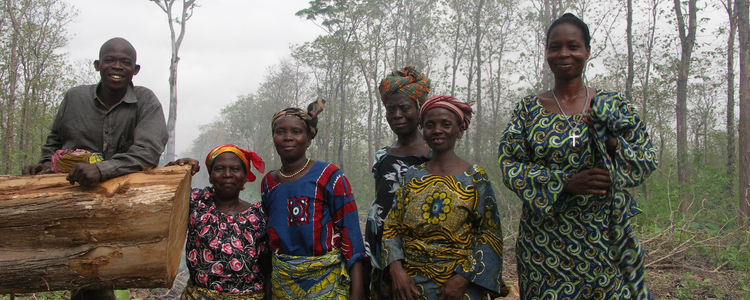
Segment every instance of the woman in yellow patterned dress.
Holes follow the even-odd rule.
[[[472,108],[465,103],[450,96],[437,96],[426,100],[420,110],[420,120],[424,138],[434,153],[431,161],[408,169],[396,194],[396,202],[384,223],[382,259],[381,264],[392,277],[391,299],[483,299],[506,295],[509,291],[502,279],[502,258],[503,244],[500,220],[493,190],[485,172],[481,167],[471,164],[457,156],[453,148],[470,124]]]

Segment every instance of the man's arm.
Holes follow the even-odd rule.
[[[134,130],[133,144],[128,148],[126,152],[114,154],[110,159],[94,164],[99,168],[101,180],[103,180],[139,171],[148,168],[152,168],[157,166],[162,153],[168,140],[168,134],[165,119],[161,105],[157,98],[152,91],[145,88],[136,92],[138,99],[138,113],[139,119]]]

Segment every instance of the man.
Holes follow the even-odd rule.
[[[101,80],[98,84],[77,86],[67,91],[52,125],[46,144],[42,146],[42,154],[38,164],[29,165],[24,168],[23,174],[36,174],[51,173],[51,160],[56,151],[65,149],[74,150],[79,149],[102,154],[103,161],[92,163],[76,163],[69,172],[66,179],[72,184],[77,183],[86,186],[111,178],[157,166],[161,154],[168,140],[168,135],[164,116],[161,105],[154,93],[147,88],[133,85],[132,78],[140,71],[140,65],[136,64],[136,51],[128,41],[122,38],[113,38],[104,43],[100,48],[99,59],[94,62],[94,66],[101,76]],[[71,299],[115,299],[113,290],[80,290],[74,292]]]
[[[136,64],[136,50],[127,40],[120,38],[113,38],[104,43],[100,49],[99,59],[94,62],[95,69],[100,72],[101,80],[99,84],[78,86],[71,89],[67,92],[61,104],[46,143],[42,148],[40,163],[26,166],[22,174],[42,174],[51,172],[51,159],[57,150],[66,149],[81,149],[102,154],[104,161],[92,164],[76,163],[66,178],[73,184],[90,185],[111,178],[157,166],[160,157],[168,138],[164,116],[161,105],[154,93],[146,87],[133,86],[132,79],[140,70],[140,65]]]

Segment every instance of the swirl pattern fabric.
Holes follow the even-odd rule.
[[[526,299],[653,299],[644,283],[643,250],[631,230],[629,218],[641,212],[636,202],[624,188],[636,186],[644,181],[656,166],[656,157],[645,126],[638,117],[633,106],[620,94],[598,90],[592,101],[592,128],[584,129],[578,145],[572,146],[568,123],[563,116],[546,110],[535,95],[525,97],[517,106],[500,142],[499,160],[503,173],[504,184],[522,200],[523,205],[516,250],[521,298]],[[574,195],[563,192],[565,187],[573,174],[593,168],[609,170],[612,182],[606,196],[588,195]],[[613,138],[618,139],[618,146],[613,157],[608,156],[604,142]],[[578,114],[571,116],[570,123],[576,124],[582,116]]]
[[[469,299],[478,299],[490,294],[494,297],[505,295],[510,291],[502,279],[502,263],[503,245],[501,224],[493,190],[485,172],[481,167],[475,165],[463,174],[455,176],[435,176],[426,171],[425,164],[409,168],[396,194],[396,202],[385,221],[383,236],[383,249],[381,255],[381,263],[384,267],[402,258],[405,272],[412,276],[425,299],[438,299],[437,290],[444,285],[451,276],[457,274],[474,283],[474,290],[466,292]]]

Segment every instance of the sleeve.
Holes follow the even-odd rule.
[[[407,229],[403,221],[403,216],[406,206],[407,198],[409,190],[407,184],[414,175],[415,169],[411,166],[401,180],[400,184],[394,196],[395,202],[384,221],[382,239],[381,260],[380,264],[384,269],[392,263],[396,261],[404,259],[402,239],[403,232]]]
[[[258,218],[260,221],[261,227],[258,231],[258,234],[256,239],[256,243],[259,251],[259,255],[266,255],[270,253],[268,245],[267,224],[267,217],[261,201],[259,201],[252,205],[257,211]]]
[[[524,100],[518,104],[513,113],[507,128],[501,138],[499,146],[499,160],[503,178],[503,183],[537,214],[542,215],[549,215],[555,212],[555,202],[560,199],[566,185],[570,179],[571,174],[558,170],[553,170],[532,161],[533,150],[529,146],[526,139],[528,134],[526,131],[529,115],[524,106]]]
[[[658,164],[657,157],[645,124],[639,117],[632,104],[618,93],[613,93],[611,97],[603,97],[599,103],[595,103],[592,115],[592,121],[596,135],[598,147],[602,153],[606,153],[605,141],[616,137],[618,143],[614,158],[605,157],[612,160],[612,171],[616,180],[623,188],[639,186],[648,177]]]
[[[332,191],[329,204],[332,210],[332,221],[337,234],[340,238],[339,245],[346,263],[347,271],[356,261],[366,259],[364,243],[359,224],[359,218],[356,203],[349,181],[340,170],[337,170],[329,186],[330,189],[332,183]]]
[[[467,263],[456,266],[454,271],[468,280],[478,285],[502,295],[506,295],[509,291],[502,278],[503,252],[503,238],[501,221],[495,198],[495,194],[485,172],[481,168],[476,176],[476,188],[477,198],[475,222],[471,222],[475,228],[476,235],[472,247],[473,252]]]
[[[134,140],[132,145],[128,148],[127,152],[114,154],[110,159],[105,161],[96,163],[101,173],[102,180],[127,174],[143,170],[145,168],[152,168],[158,165],[160,156],[163,151],[168,140],[168,134],[162,107],[156,96],[150,90],[146,90],[139,98],[138,117],[139,119],[134,130]],[[145,103],[140,106],[140,102]]]
[[[59,134],[59,131],[63,122],[64,118],[65,109],[67,108],[68,98],[68,93],[66,93],[59,107],[55,118],[52,124],[49,128],[50,132],[47,137],[47,141],[41,148],[42,151],[40,159],[38,163],[43,164],[50,165],[52,157],[56,151],[62,149],[62,139]]]

